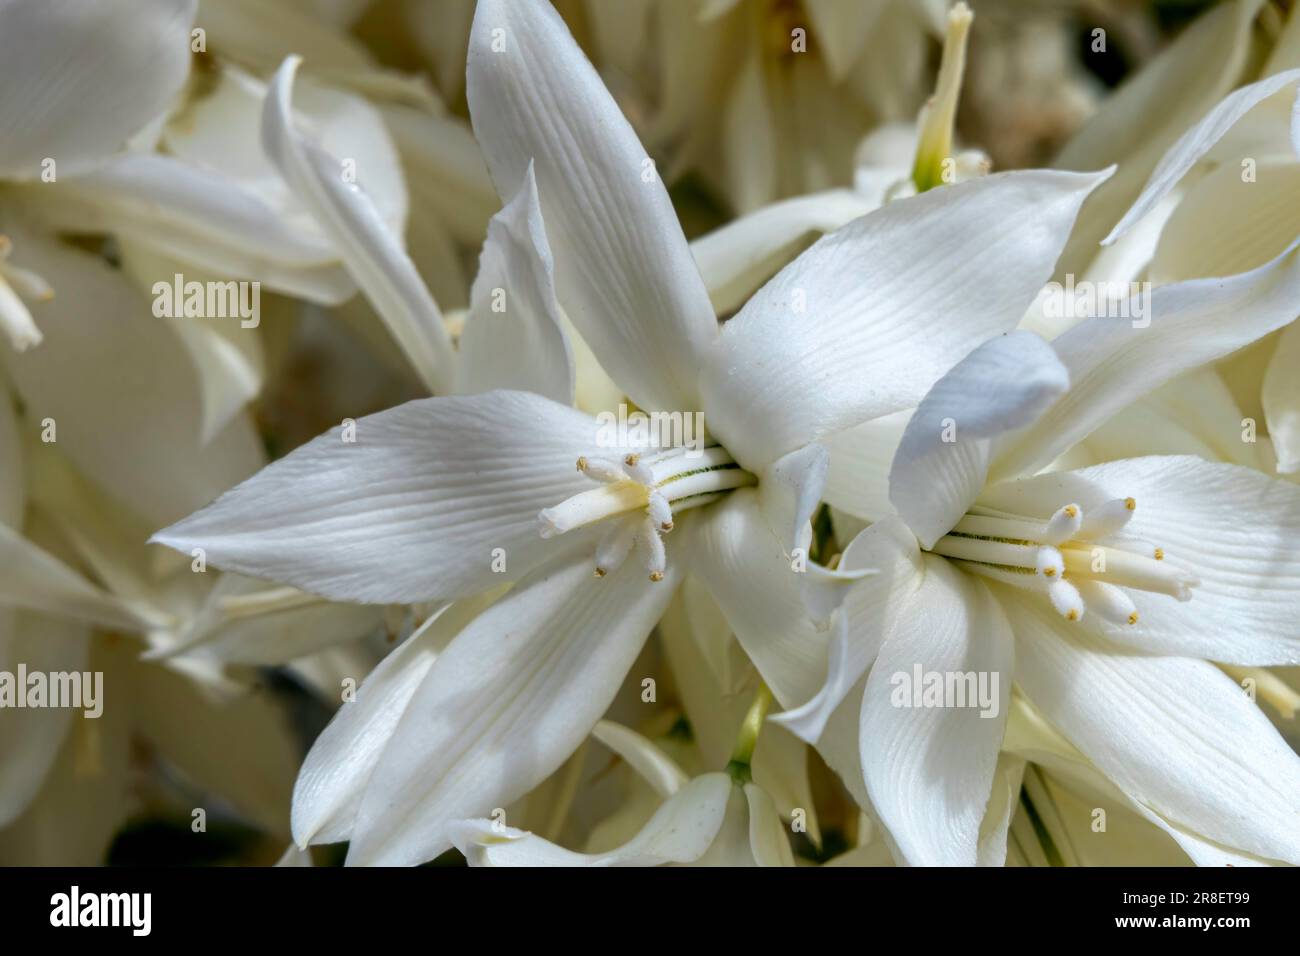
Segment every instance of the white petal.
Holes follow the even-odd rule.
[[[16,351],[21,352],[40,344],[43,337],[23,300],[14,289],[4,274],[0,272],[0,331],[8,341],[8,345]]]
[[[170,106],[187,75],[190,62],[190,31],[198,0],[135,0],[125,5],[86,4],[75,0],[15,0],[0,6],[0,56],[5,78],[0,95],[0,126],[4,131],[0,160],[0,178],[32,180],[41,177],[43,159],[54,158],[59,176],[85,168],[122,148],[129,138]]]
[[[462,820],[449,828],[456,846],[463,852],[471,866],[540,866],[555,867],[647,866],[694,862],[708,850],[721,826],[732,787],[730,778],[721,773],[710,773],[692,780],[661,806],[633,839],[613,850],[597,854],[584,854],[567,850],[530,833],[512,828],[496,826],[489,820]]]
[[[347,441],[338,427],[280,459],[206,508],[155,535],[153,540],[182,551],[203,547],[210,565],[266,578],[329,597],[372,603],[407,603],[470,595],[526,574],[547,556],[554,557],[583,542],[582,532],[544,541],[538,531],[538,512],[592,486],[573,466],[580,455],[596,447],[597,423],[581,413],[527,392],[500,392],[419,400],[355,421],[355,441]],[[504,558],[504,572],[494,572],[495,559]]]
[[[462,628],[489,604],[487,599],[476,598],[454,604],[425,622],[407,640],[381,661],[356,689],[354,699],[345,699],[331,722],[317,738],[302,765],[294,787],[292,811],[292,832],[297,845],[335,842],[349,838],[364,790],[391,736],[437,656]]]
[[[861,712],[861,760],[873,806],[888,829],[901,859],[913,865],[975,865],[978,854],[979,832],[990,795],[1005,722],[1012,675],[1013,645],[1011,630],[1000,607],[985,586],[938,557],[925,558],[925,578],[914,598],[917,611],[888,635],[868,679]],[[944,707],[911,706],[925,687],[914,687],[917,668],[942,680],[953,674],[968,675],[989,694],[986,708],[969,698],[959,707],[956,700],[943,700]]]
[[[665,581],[650,582],[635,561],[602,579],[593,578],[589,558],[585,555],[563,567],[544,569],[481,615],[446,648],[414,696],[378,763],[362,801],[347,860],[356,865],[411,865],[433,858],[451,845],[451,825],[458,820],[486,814],[519,798],[554,771],[579,745],[609,705],[676,585],[678,561],[670,560]]]
[[[291,56],[278,71],[268,93],[263,113],[262,136],[266,152],[302,203],[307,206],[341,252],[344,262],[428,387],[435,391],[444,390],[450,381],[452,350],[439,311],[402,246],[400,237],[384,219],[374,202],[334,156],[303,136],[294,126],[291,105],[293,79],[299,60]],[[371,172],[358,168],[355,173],[362,183]]]
[[[700,375],[708,426],[748,470],[760,469],[787,451],[850,426],[918,404],[935,380],[986,339],[1014,327],[1049,276],[1081,202],[1108,173],[1087,175],[1036,171],[1001,174],[895,201],[822,239],[764,286],[726,326]]]
[[[920,552],[914,535],[896,515],[876,523],[856,537],[846,550],[840,565],[872,567],[876,573],[852,588],[846,597],[831,640],[826,681],[816,695],[800,706],[770,717],[770,721],[784,726],[807,743],[817,743],[832,715],[867,671],[900,615],[925,613],[911,601],[921,582],[923,571]]]
[[[1193,280],[1157,288],[1147,299],[1148,314],[1141,319],[1097,317],[1081,322],[1051,343],[1069,371],[1070,390],[1033,424],[999,447],[990,471],[995,478],[1030,473],[1045,466],[1131,402],[1182,373],[1229,354],[1293,320],[1300,291],[1300,252],[1292,250],[1257,270],[1228,278]]]
[[[553,263],[539,205],[531,163],[520,191],[490,223],[471,297],[471,311],[459,341],[460,362],[457,371],[457,390],[463,393],[504,388],[535,392],[562,404],[572,405],[574,394],[574,367],[555,296]]]
[[[1234,124],[1259,103],[1286,87],[1300,83],[1300,70],[1287,70],[1234,91],[1212,109],[1174,144],[1156,167],[1138,199],[1102,243],[1110,244],[1158,203],[1182,178],[1228,131]]]
[[[890,472],[890,500],[927,550],[961,518],[986,482],[992,439],[1035,421],[1069,386],[1069,375],[1051,346],[1032,332],[1014,331],[980,345],[938,381],[922,401],[906,427]]]
[[[758,491],[765,521],[785,553],[789,555],[797,548],[802,547],[806,558],[811,538],[809,523],[820,501],[829,462],[829,453],[824,446],[812,444],[791,452],[774,462],[760,478]]]
[[[84,719],[81,711],[65,708],[14,708],[4,715],[4,731],[0,735],[0,828],[7,826],[22,813],[39,791],[57,757],[71,721]],[[15,676],[21,663],[29,672],[81,672],[87,669],[89,631],[84,626],[30,613],[17,613],[0,607],[0,671]]]
[[[698,408],[696,378],[701,356],[716,335],[716,320],[666,191],[646,153],[556,11],[539,0],[485,0],[477,6],[469,50],[468,97],[475,130],[500,194],[509,197],[520,189],[530,160],[534,163],[542,208],[555,260],[556,283],[561,304],[604,367],[643,409],[690,410]]]
[[[1017,635],[1018,682],[1028,697],[1060,731],[1127,794],[1173,822],[1224,845],[1272,859],[1300,862],[1300,812],[1294,797],[1300,790],[1300,762],[1265,716],[1229,677],[1205,662],[1175,657],[1151,657],[1125,652],[1081,628],[1070,627],[1046,607],[999,587]]]
[[[716,312],[726,314],[735,311],[765,282],[815,238],[831,232],[879,206],[848,189],[834,189],[808,196],[780,201],[738,218],[691,242],[691,250],[705,283]]]
[[[794,866],[794,859],[785,825],[781,819],[771,796],[759,786],[749,782],[744,788],[748,811],[750,849],[758,866]]]
[[[660,797],[667,798],[682,788],[688,781],[687,775],[661,750],[645,737],[622,725],[602,719],[594,728],[591,735],[628,763],[651,787]]]
[[[691,540],[689,552],[692,573],[704,581],[751,660],[783,706],[792,707],[814,696],[826,672],[829,632],[819,631],[805,607],[801,596],[804,574],[797,572],[767,525],[761,509],[759,495],[750,488],[730,492],[723,501],[702,510],[689,529]]]
[[[1278,459],[1277,470],[1288,475],[1300,472],[1300,376],[1295,373],[1300,367],[1300,322],[1295,322],[1282,331],[1263,382],[1262,397],[1269,433]]]
[[[869,520],[879,520],[895,512],[889,497],[889,474],[894,456],[913,411],[907,410],[868,421],[835,434],[825,441],[832,454],[823,495],[828,503],[854,516]]]
[[[26,260],[56,287],[56,296],[31,308],[46,337],[42,346],[17,356],[0,349],[0,355],[36,427],[48,417],[56,423],[57,448],[112,495],[158,526],[177,519],[249,475],[262,462],[264,453],[247,417],[239,416],[208,444],[201,443],[202,394],[180,340],[150,312],[150,304],[121,273],[94,256],[55,242],[25,236],[18,241]],[[86,303],[94,303],[97,321],[85,322]]]
[[[0,606],[23,608],[108,628],[119,628],[131,631],[143,631],[166,623],[166,618],[146,607],[121,600],[92,584],[75,571],[7,525],[0,524]]]

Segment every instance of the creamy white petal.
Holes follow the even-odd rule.
[[[849,189],[834,189],[808,196],[779,201],[738,218],[691,242],[691,250],[718,314],[734,312],[763,284],[816,237],[833,231],[879,206]]]
[[[820,240],[771,280],[725,326],[700,375],[707,425],[747,469],[759,470],[785,452],[848,427],[918,404],[934,381],[989,337],[1013,329],[1049,276],[1078,209],[1090,191],[1108,175],[1032,171],[996,175],[890,203]]]
[[[1300,761],[1264,715],[1231,679],[1210,664],[1185,658],[1136,655],[1111,645],[1084,629],[1071,627],[1049,608],[998,586],[1017,635],[1017,681],[1028,697],[1060,731],[1128,795],[1173,822],[1221,844],[1272,859],[1300,862],[1300,811],[1294,797],[1300,790]]]
[[[664,802],[631,841],[605,853],[587,854],[570,851],[531,833],[483,820],[461,820],[449,828],[453,840],[472,866],[539,866],[555,867],[648,866],[695,862],[708,850],[722,824],[733,785],[729,777],[721,773],[710,773],[692,780]]]
[[[1011,629],[999,605],[983,583],[959,571],[944,559],[926,556],[924,577],[914,599],[916,610],[888,635],[868,678],[861,711],[861,759],[868,792],[903,861],[915,865],[973,865],[977,862],[980,828],[991,791],[1007,713],[1014,653]],[[953,675],[967,675],[962,692],[974,694],[976,699],[942,699],[942,706],[919,706],[928,676],[916,687],[916,669],[945,681]],[[982,708],[976,688],[988,692],[987,707]]]
[[[686,785],[688,777],[666,754],[645,737],[625,726],[603,719],[592,729],[592,736],[628,763],[651,787],[661,797],[668,798]]]
[[[1300,68],[1276,74],[1236,90],[1221,101],[1173,145],[1153,171],[1140,196],[1103,242],[1110,245],[1134,223],[1152,209],[1213,146],[1243,117],[1259,103],[1286,87],[1300,83]]]
[[[541,212],[531,163],[520,190],[490,222],[471,296],[470,316],[460,337],[456,389],[462,393],[508,388],[534,392],[565,405],[574,403],[574,367],[555,294],[553,262]]]
[[[41,347],[16,355],[0,349],[0,355],[35,427],[49,417],[56,424],[58,449],[120,501],[160,526],[187,513],[249,474],[261,463],[263,454],[248,418],[239,416],[208,444],[201,444],[202,396],[180,341],[151,314],[149,303],[122,274],[98,258],[55,242],[23,236],[20,241],[26,260],[58,289],[53,299],[31,306],[46,337]],[[96,322],[85,322],[86,303],[95,303]]]
[[[431,859],[452,845],[451,824],[508,805],[546,778],[576,749],[607,708],[677,584],[679,560],[670,559],[664,581],[648,582],[643,567],[632,561],[603,578],[593,578],[588,555],[562,566],[546,568],[520,585],[461,632],[438,659],[415,694],[380,759],[361,803],[347,861],[355,865],[411,865]]]
[[[453,352],[439,310],[402,247],[401,238],[383,218],[380,211],[361,184],[373,171],[358,168],[350,177],[347,166],[295,128],[291,106],[293,80],[299,60],[292,56],[279,69],[268,93],[263,113],[262,138],[267,154],[303,204],[316,216],[318,222],[341,252],[344,262],[428,387],[434,391],[444,390],[450,381]]]
[[[170,106],[189,72],[191,28],[198,0],[136,0],[116,5],[84,3],[79,0],[13,0],[0,6],[0,59],[6,75],[0,94],[0,178],[32,180],[41,177],[43,159],[53,158],[59,176],[85,168],[121,149],[129,138]]]
[[[876,573],[852,588],[845,598],[831,638],[826,682],[808,702],[769,718],[809,743],[817,743],[833,714],[868,671],[881,646],[902,616],[925,612],[913,602],[923,577],[921,554],[912,531],[895,515],[876,523],[856,537],[844,553],[841,566],[870,566]]]
[[[785,825],[781,819],[771,796],[762,788],[750,782],[743,787],[748,811],[750,849],[758,866],[794,866],[793,854]]]
[[[890,500],[926,549],[931,548],[967,510],[985,484],[993,439],[1035,421],[1069,386],[1069,374],[1051,346],[1032,332],[1014,331],[980,345],[934,384],[909,421],[890,469]]]
[[[716,320],[669,198],[652,162],[557,13],[541,0],[485,0],[477,6],[470,43],[467,92],[475,130],[500,195],[512,196],[519,190],[530,162],[534,163],[544,217],[555,260],[556,283],[561,304],[604,367],[638,404],[646,409],[691,410],[698,408],[696,378],[702,354],[716,336]]]
[[[1300,373],[1300,322],[1295,322],[1282,331],[1262,384],[1262,398],[1268,429],[1277,457],[1277,471],[1287,474],[1300,473]]]
[[[990,471],[995,478],[1030,473],[1046,465],[1128,404],[1184,372],[1231,353],[1295,319],[1295,303],[1300,297],[1300,252],[1293,249],[1259,269],[1227,278],[1193,280],[1157,288],[1147,299],[1148,314],[1141,318],[1097,317],[1083,321],[1051,342],[1069,372],[1070,390],[1030,426],[999,446]]]
[[[293,789],[292,830],[297,846],[346,840],[351,834],[362,795],[385,747],[428,671],[445,646],[490,602],[485,598],[476,598],[456,603],[428,620],[386,658],[356,687],[360,674],[353,675],[355,695],[343,702],[332,721],[318,737],[303,762]]]
[[[597,448],[597,422],[583,414],[528,392],[501,392],[419,400],[355,421],[355,441],[346,441],[341,425],[279,460],[202,510],[155,535],[153,540],[185,552],[200,546],[213,566],[289,584],[328,597],[372,603],[405,603],[466,596],[522,576],[542,561],[583,543],[582,532],[546,541],[540,537],[537,513],[591,487],[591,482],[574,468],[578,457]],[[492,570],[496,558],[504,559],[504,572]]]
[[[724,500],[701,510],[689,529],[691,540],[688,554],[692,573],[706,583],[743,648],[781,704],[790,708],[813,697],[825,675],[830,632],[818,630],[800,596],[806,572],[799,573],[767,525],[756,490],[740,489],[728,494]]]
[[[827,439],[825,443],[830,450],[830,465],[823,494],[828,503],[854,516],[869,520],[879,520],[895,512],[889,497],[889,473],[895,453],[913,411],[909,409],[872,420],[839,432]]]

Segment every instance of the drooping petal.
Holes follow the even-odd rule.
[[[375,769],[357,815],[348,861],[358,865],[411,865],[433,858],[451,845],[454,821],[483,815],[522,796],[554,771],[577,747],[606,710],[677,583],[679,561],[669,560],[664,581],[651,582],[635,561],[602,578],[593,578],[588,556],[562,566],[543,569],[481,615],[452,641],[420,685]]]
[[[364,183],[368,171],[359,168],[350,176],[346,165],[296,130],[291,107],[293,81],[299,60],[291,56],[279,69],[266,98],[262,123],[262,138],[267,154],[303,204],[316,216],[317,221],[341,253],[345,264],[428,387],[434,391],[444,391],[451,380],[452,351],[439,309],[429,294],[391,225],[385,222],[377,206],[356,180]]]
[[[702,354],[716,336],[717,321],[663,184],[642,145],[552,6],[539,0],[485,0],[477,6],[469,48],[467,90],[473,124],[500,195],[513,196],[521,186],[530,162],[534,163],[543,214],[555,259],[556,284],[561,304],[602,364],[638,405],[649,410],[697,410],[696,378]]]
[[[1113,242],[1134,223],[1152,209],[1213,146],[1243,117],[1258,104],[1284,88],[1300,83],[1300,68],[1278,73],[1234,91],[1221,101],[1173,145],[1153,171],[1140,196],[1103,242],[1108,245]]]
[[[280,459],[206,508],[155,535],[152,540],[184,552],[203,547],[209,563],[224,569],[285,583],[332,598],[373,603],[407,603],[467,596],[525,575],[541,561],[583,541],[581,532],[543,541],[538,531],[538,512],[591,487],[591,482],[574,469],[578,457],[596,447],[597,422],[585,415],[531,393],[498,391],[485,394],[417,400],[336,428]]]
[[[900,616],[925,612],[912,601],[924,576],[921,554],[912,531],[895,515],[877,522],[854,539],[845,552],[840,565],[872,567],[876,573],[852,588],[845,598],[831,640],[826,681],[809,701],[770,718],[810,744],[817,744],[833,714],[867,672],[884,641],[893,630]]]
[[[1109,174],[1075,174],[1034,171],[996,175],[893,202],[820,240],[766,284],[726,326],[700,374],[707,425],[748,470],[758,470],[790,450],[858,423],[917,405],[933,383],[984,340],[1013,328],[1049,277],[1081,202]]]
[[[1173,822],[1217,842],[1270,859],[1300,862],[1300,812],[1294,797],[1300,790],[1300,762],[1264,715],[1231,679],[1207,662],[1176,657],[1153,657],[1124,651],[1084,629],[1072,627],[1046,606],[997,585],[1017,636],[1017,682],[1036,707],[1108,777],[1133,798]]]
[[[1292,249],[1259,269],[1227,278],[1193,280],[1160,287],[1146,297],[1134,297],[1134,306],[1143,301],[1143,315],[1126,318],[1100,316],[1081,322],[1051,343],[1069,371],[1070,390],[1030,426],[1010,438],[997,449],[990,472],[996,478],[1030,473],[1043,467],[1132,402],[1180,374],[1231,353],[1293,320],[1300,295],[1300,252]]]
[[[592,736],[618,755],[643,778],[660,797],[668,798],[688,783],[688,777],[666,754],[645,737],[620,724],[603,720],[593,728]]]
[[[1032,332],[1014,331],[981,344],[934,385],[909,421],[890,470],[890,499],[925,548],[931,548],[965,512],[985,485],[993,438],[1025,426],[1042,414],[1069,386],[1069,375],[1052,347]]]
[[[572,405],[574,396],[574,366],[555,296],[553,261],[542,217],[531,163],[520,191],[490,223],[472,292],[470,315],[460,338],[456,388],[461,393],[506,388],[535,392],[562,404]]]
[[[673,863],[690,863],[699,859],[713,842],[723,821],[733,784],[727,774],[711,773],[691,780],[665,802],[630,841],[606,853],[587,854],[570,851],[528,832],[495,824],[488,820],[461,820],[450,827],[452,838],[471,866],[524,866],[553,867],[652,866]]]
[[[924,577],[915,597],[916,614],[906,617],[887,638],[868,678],[862,704],[860,745],[863,771],[872,804],[888,829],[901,859],[914,865],[973,865],[977,862],[980,828],[991,791],[1006,717],[1012,675],[1013,641],[1010,627],[996,600],[984,585],[942,559],[927,556]],[[932,682],[937,680],[941,692],[938,707],[931,703]],[[946,695],[950,687],[961,692],[950,700]]]
[[[15,0],[0,7],[0,59],[6,76],[0,94],[0,179],[40,179],[45,159],[54,159],[58,176],[84,169],[123,148],[129,138],[169,107],[189,72],[191,31],[198,0],[136,0],[118,5],[80,3],[76,0]]]

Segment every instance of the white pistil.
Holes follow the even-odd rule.
[[[539,513],[539,532],[544,539],[609,519],[616,520],[597,545],[595,575],[601,578],[621,565],[634,545],[643,558],[651,581],[662,581],[666,568],[666,555],[661,536],[674,528],[674,512],[709,502],[728,490],[756,483],[754,476],[740,468],[725,449],[715,445],[694,454],[683,448],[627,452],[618,460],[586,455],[577,459],[577,469],[601,486],[577,494]]]
[[[961,562],[972,571],[1014,585],[1046,592],[1054,608],[1068,620],[1079,621],[1090,608],[1102,619],[1116,625],[1131,626],[1138,622],[1138,612],[1128,590],[1140,590],[1169,595],[1181,601],[1191,600],[1192,589],[1200,583],[1193,576],[1164,561],[1164,550],[1145,541],[1121,535],[1137,507],[1133,497],[1108,501],[1086,514],[1078,504],[1068,504],[1057,510],[1047,522],[978,508],[966,515],[930,550]]]

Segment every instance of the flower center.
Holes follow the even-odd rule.
[[[629,452],[618,458],[585,455],[577,460],[577,469],[598,485],[539,512],[540,534],[545,539],[606,520],[610,527],[597,545],[595,573],[599,578],[618,568],[634,548],[640,553],[652,581],[662,581],[667,561],[662,536],[674,528],[674,513],[711,502],[729,490],[756,483],[756,477],[741,468],[723,447],[716,445],[699,450],[682,447]]]
[[[1080,621],[1088,609],[1114,624],[1135,625],[1139,616],[1128,589],[1167,594],[1181,601],[1191,600],[1191,589],[1199,583],[1194,577],[1164,561],[1164,549],[1122,533],[1137,505],[1133,498],[1110,500],[1086,515],[1078,504],[1068,504],[1056,511],[1048,521],[1011,515],[975,506],[930,550],[957,561],[970,571],[1021,587],[1044,591],[1055,609],[1069,621]]]

